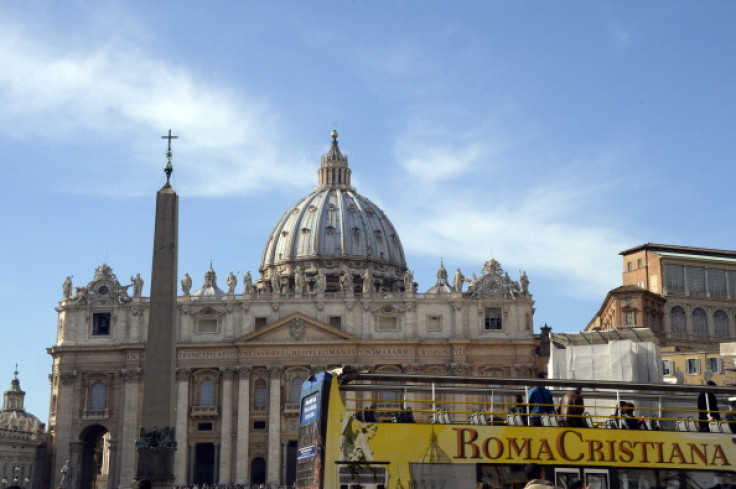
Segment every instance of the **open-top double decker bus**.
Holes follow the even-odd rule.
[[[495,489],[518,489],[527,483],[523,467],[533,462],[544,466],[548,481],[563,489],[572,478],[582,478],[594,489],[681,489],[736,488],[736,438],[726,420],[706,422],[711,432],[700,432],[696,399],[700,392],[715,392],[721,407],[728,407],[727,398],[735,393],[731,388],[650,384],[625,384],[614,382],[365,373],[343,369],[317,374],[305,382],[302,392],[298,449],[296,489],[470,489],[483,481]],[[508,413],[518,395],[526,399],[527,390],[537,385],[546,385],[558,400],[567,390],[581,386],[584,397],[583,428],[559,426],[557,413],[542,414],[542,426],[528,426],[529,411]],[[632,414],[616,410],[623,400],[636,407],[636,424],[626,422]]]

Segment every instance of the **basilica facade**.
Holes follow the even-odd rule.
[[[175,432],[178,446],[174,456],[174,485],[213,484],[268,484],[272,487],[292,485],[294,478],[301,384],[311,375],[328,367],[348,366],[369,371],[533,377],[537,370],[533,324],[533,301],[526,274],[512,278],[495,259],[488,259],[468,280],[459,269],[450,276],[441,264],[434,284],[422,289],[413,278],[397,231],[382,210],[351,186],[351,170],[333,131],[331,146],[320,162],[317,187],[284,214],[266,240],[257,274],[218,276],[211,265],[197,288],[188,272],[181,277],[181,291],[177,299],[175,353]],[[57,342],[48,350],[53,359],[49,441],[53,487],[59,486],[66,462],[77,473],[65,489],[131,488],[137,456],[134,446],[139,434],[145,365],[150,300],[142,295],[142,278],[131,277],[132,285],[122,284],[110,266],[102,263],[86,283],[75,288],[67,278],[58,308]],[[382,398],[356,400],[357,405],[392,406],[398,399],[388,394]]]

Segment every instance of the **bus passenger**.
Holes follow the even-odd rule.
[[[620,428],[627,429],[642,429],[645,423],[643,419],[639,419],[634,416],[634,411],[635,407],[634,403],[626,401],[620,401],[614,415],[617,417],[617,423]]]
[[[562,398],[560,402],[560,413],[559,424],[563,427],[588,427],[583,416],[584,412],[584,402],[580,387],[576,387],[576,388],[567,392]]]
[[[715,396],[712,392],[703,392],[698,395],[697,404],[699,412],[699,432],[710,432],[709,423],[711,420],[720,421],[720,414],[718,410],[717,400]],[[707,386],[717,386],[713,380],[707,382]]]
[[[535,414],[537,415],[530,418],[530,426],[542,426],[540,414],[552,415],[554,412],[553,403],[554,403],[552,394],[546,387],[539,385],[541,386],[536,386],[529,390],[527,402],[528,402],[531,414]],[[545,378],[544,374],[539,374],[538,378],[542,379]]]
[[[525,489],[549,489],[553,486],[547,481],[544,467],[535,463],[530,463],[525,466],[525,474],[528,478],[528,482],[524,488]]]
[[[730,410],[726,412],[724,418],[728,425],[731,433],[736,433],[736,397],[729,397],[728,400]]]
[[[515,399],[515,403],[510,409],[510,413],[514,414],[518,414],[522,425],[528,425],[527,406],[523,401],[522,395],[517,395]]]
[[[586,485],[583,480],[578,478],[574,478],[568,483],[567,488],[568,489],[590,489],[592,485],[588,484]]]

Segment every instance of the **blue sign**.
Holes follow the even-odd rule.
[[[319,393],[315,393],[305,398],[302,401],[301,418],[300,422],[302,425],[314,421],[317,417],[319,410]]]
[[[308,446],[299,448],[297,455],[297,461],[305,460],[314,457],[316,452],[314,444]]]

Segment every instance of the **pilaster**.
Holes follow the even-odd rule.
[[[177,437],[180,442],[174,458],[174,485],[178,486],[187,484],[187,453],[186,446],[183,442],[187,441],[189,406],[189,380],[192,369],[181,368],[176,371],[177,387],[177,394],[176,431]]]
[[[233,481],[231,465],[232,461],[232,445],[233,435],[232,431],[233,405],[233,376],[236,370],[232,368],[226,368],[223,372],[222,409],[220,443],[220,457],[219,484],[231,484]]]
[[[280,471],[281,449],[280,438],[281,428],[280,423],[281,417],[280,394],[280,386],[282,367],[278,366],[271,366],[268,368],[270,377],[269,394],[268,442],[267,478],[266,482],[272,486],[280,484]]]
[[[243,485],[249,483],[249,470],[250,466],[249,445],[250,403],[250,381],[251,367],[239,367],[237,371],[239,376],[238,389],[238,409],[237,426],[236,449],[236,459],[239,463],[236,464],[236,483]]]

